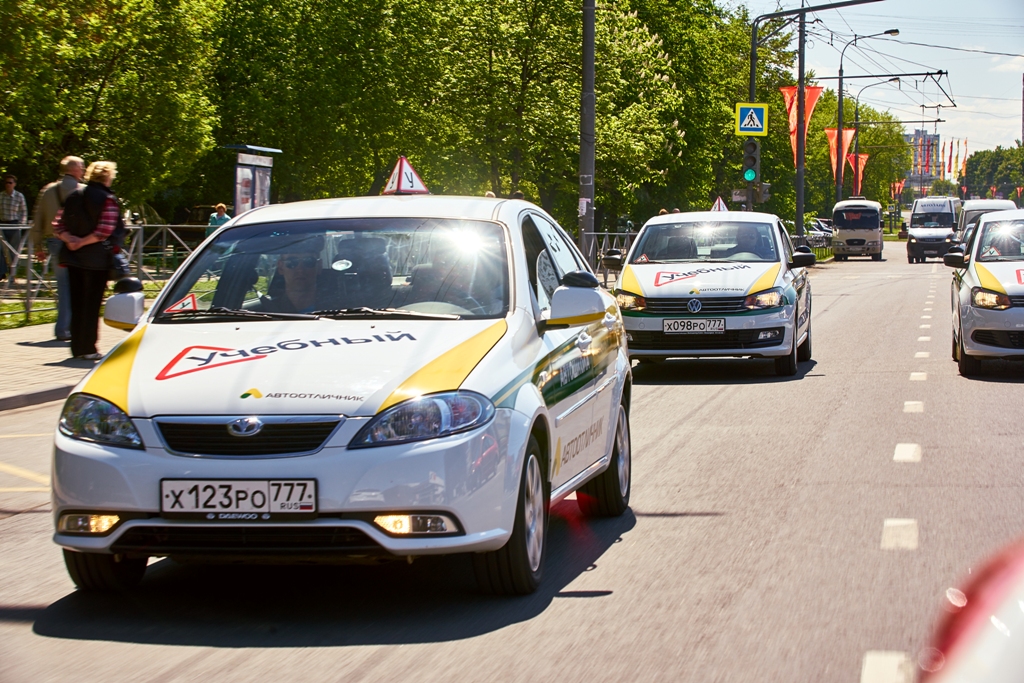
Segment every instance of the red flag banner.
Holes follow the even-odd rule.
[[[945,162],[944,164],[945,155],[946,143],[947,142],[943,141],[940,154],[939,154],[937,166],[937,170],[940,176],[944,178],[945,174],[944,175]]]
[[[990,186],[990,192],[993,198],[994,198],[997,192],[997,186]]]
[[[1017,186],[1016,189],[1018,196],[1019,200],[1021,198],[1022,194],[1023,192],[1024,194],[1024,187]]]
[[[923,170],[924,174],[931,174],[932,141],[930,139],[926,141],[925,149],[924,166]]]
[[[843,129],[842,142],[842,147],[841,151],[837,150],[838,134],[838,130],[833,128],[826,128],[825,132],[828,138],[830,154],[830,160],[834,178],[836,178],[838,173],[837,164],[837,159],[846,157],[855,132],[855,129]]]
[[[961,171],[961,176],[966,177],[966,166],[968,154],[967,145],[968,147],[968,141],[965,137],[964,144],[964,157],[962,162]]]
[[[898,180],[898,185],[897,196],[902,196],[903,191],[904,191],[906,180],[906,178],[904,178],[899,181]]]
[[[865,153],[859,154],[851,154],[847,155],[847,160],[854,170],[854,182],[853,195],[857,196],[861,194],[861,188],[863,177],[864,168],[868,159],[869,155]]]
[[[960,190],[961,189],[965,199],[967,198],[968,188],[967,186],[961,186]]]
[[[791,143],[794,157],[794,166],[796,166],[796,160],[798,116],[797,94],[798,86],[779,87],[783,95],[789,118]],[[817,102],[824,88],[819,86],[805,86],[805,143],[807,126]]]
[[[950,140],[949,149],[947,167],[946,173],[951,175],[953,167],[953,144]]]

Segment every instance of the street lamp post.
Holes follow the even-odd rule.
[[[898,76],[887,80],[869,84],[861,88],[855,98],[855,123],[854,127],[855,135],[855,141],[854,152],[855,164],[852,164],[854,169],[854,187],[859,189],[860,181],[859,146],[859,98],[864,91],[872,87],[889,83],[897,83],[901,80]],[[843,160],[839,160],[840,166]]]
[[[884,35],[894,37],[899,35],[899,29],[890,29],[880,33],[863,36],[854,35],[853,39],[845,45],[841,53],[838,76],[838,89],[837,93],[838,101],[838,126],[837,145],[841,153],[843,146],[843,78],[844,74],[843,63],[846,49],[855,44],[858,40],[876,38]],[[836,177],[836,201],[842,201],[844,161],[840,158],[837,162]]]

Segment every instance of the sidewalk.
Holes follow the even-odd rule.
[[[96,363],[77,360],[70,357],[70,343],[54,340],[52,323],[0,331],[0,366],[0,411],[63,399]],[[106,353],[129,333],[104,325],[100,322],[99,352]]]

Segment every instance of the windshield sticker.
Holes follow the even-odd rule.
[[[320,348],[327,345],[344,346],[356,344],[397,342],[405,340],[418,341],[413,335],[399,331],[392,331],[357,338],[343,337],[318,340],[301,341],[297,339],[283,341],[278,343],[258,346],[248,350],[206,346],[190,346],[181,351],[156,375],[155,380],[165,380],[199,371],[232,364],[263,359],[279,351],[297,351]]]
[[[635,263],[647,263],[649,260],[646,254],[642,254],[636,259]]]
[[[738,264],[733,266],[729,266],[706,268],[702,268],[690,271],[682,272],[671,272],[661,271],[656,274],[653,286],[658,287],[678,281],[693,278],[699,275],[737,270],[750,269],[750,266],[745,264]]]
[[[184,298],[173,304],[164,310],[165,313],[170,313],[180,311],[197,310],[198,306],[196,297],[194,293],[191,293]]]

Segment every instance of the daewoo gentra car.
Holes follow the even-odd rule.
[[[134,329],[75,389],[66,402],[55,438],[53,501],[56,536],[72,578],[82,589],[117,589],[140,581],[149,557],[285,559],[402,558],[431,554],[471,553],[482,588],[498,593],[528,593],[542,580],[549,503],[576,491],[578,504],[586,515],[620,515],[628,505],[631,482],[629,423],[630,371],[621,317],[612,295],[605,293],[569,238],[546,213],[526,202],[478,198],[393,196],[304,202],[255,209],[226,224],[189,258]],[[142,294],[125,292],[107,300],[107,321],[134,327]]]
[[[978,224],[962,251],[957,248],[944,255],[944,263],[955,269],[951,286],[952,313],[952,357],[957,361],[961,375],[971,376],[980,372],[982,358],[1024,359],[1024,214],[1024,210],[990,212],[981,216]]]
[[[646,363],[672,357],[735,357],[774,358],[777,375],[796,375],[799,362],[811,359],[811,294],[805,268],[814,264],[816,258],[805,246],[795,251],[781,221],[774,215],[749,212],[702,212],[660,215],[650,219],[640,231],[626,259],[615,290],[625,322],[630,356]]]

